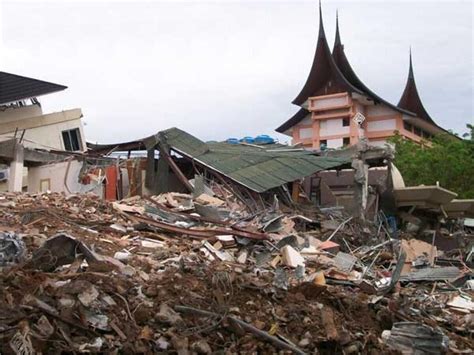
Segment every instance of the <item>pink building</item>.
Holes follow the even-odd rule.
[[[305,84],[301,91],[292,103],[300,107],[297,113],[275,130],[292,137],[293,144],[302,143],[305,147],[318,149],[324,144],[329,148],[336,148],[357,143],[360,137],[366,137],[371,145],[383,145],[389,137],[393,136],[397,131],[403,136],[418,143],[423,139],[427,139],[438,133],[447,132],[434,122],[423,106],[416,87],[410,53],[409,73],[406,86],[398,105],[391,104],[370,90],[358,77],[353,70],[344,52],[344,48],[340,36],[338,22],[336,17],[336,35],[332,53],[329,48],[322,21],[322,13],[320,7],[320,19],[319,32],[315,55],[309,75]]]

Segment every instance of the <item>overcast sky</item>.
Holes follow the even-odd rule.
[[[108,143],[130,140],[150,135],[160,130],[176,126],[205,140],[263,134],[269,134],[286,141],[285,136],[275,134],[274,129],[288,119],[298,108],[290,103],[301,89],[307,77],[314,54],[318,28],[317,1],[220,1],[106,2],[88,1],[32,2],[0,0],[1,38],[0,70],[67,85],[67,91],[40,98],[46,112],[79,107],[83,110],[87,141]],[[335,14],[339,8],[340,30],[346,53],[357,74],[372,90],[393,103],[397,103],[405,85],[408,68],[408,49],[412,46],[415,77],[424,106],[439,125],[457,132],[464,132],[465,123],[473,123],[473,1],[327,1],[323,2],[324,23],[331,49],[334,38]]]

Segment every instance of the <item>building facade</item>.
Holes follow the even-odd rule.
[[[397,105],[392,104],[380,97],[372,91],[358,78],[346,57],[340,35],[338,20],[336,16],[336,35],[332,52],[327,41],[323,25],[321,7],[319,11],[320,17],[319,32],[317,44],[312,66],[306,82],[301,91],[292,103],[300,107],[294,115],[275,130],[292,137],[292,144],[301,144],[305,147],[315,149],[326,148],[336,148],[357,143],[361,137],[366,137],[370,145],[384,145],[387,139],[397,132],[408,139],[418,142],[429,139],[434,135],[446,131],[437,125],[424,108],[418,93],[414,77],[411,56],[410,52],[409,73],[405,89],[400,100]]]
[[[3,72],[0,72],[0,141],[18,138],[25,147],[39,149],[83,152],[87,148],[83,129],[81,109],[74,109],[45,114],[37,97],[67,89],[66,86],[56,84]]]

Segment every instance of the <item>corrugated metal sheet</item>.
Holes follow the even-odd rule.
[[[275,144],[257,147],[216,142],[205,143],[185,132],[176,128],[172,128],[161,132],[150,141],[158,142],[160,134],[166,139],[166,143],[174,150],[220,173],[257,192],[262,192],[311,175],[316,172],[340,166],[350,162],[349,158],[318,157],[307,151],[278,151],[278,149],[288,149],[287,146]]]
[[[400,281],[429,281],[448,280],[453,280],[459,277],[461,273],[460,269],[454,266],[447,266],[449,267],[432,268],[430,267],[417,270],[410,273],[401,277],[400,276]]]

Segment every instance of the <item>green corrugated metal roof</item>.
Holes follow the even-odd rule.
[[[316,156],[307,151],[279,152],[278,149],[287,149],[287,146],[276,144],[261,146],[262,148],[237,144],[231,144],[219,142],[211,142],[205,143],[185,132],[176,128],[172,128],[159,133],[166,139],[166,143],[174,150],[203,164],[245,186],[257,192],[262,192],[311,175],[316,172],[340,166],[351,162],[346,158],[333,158]]]

